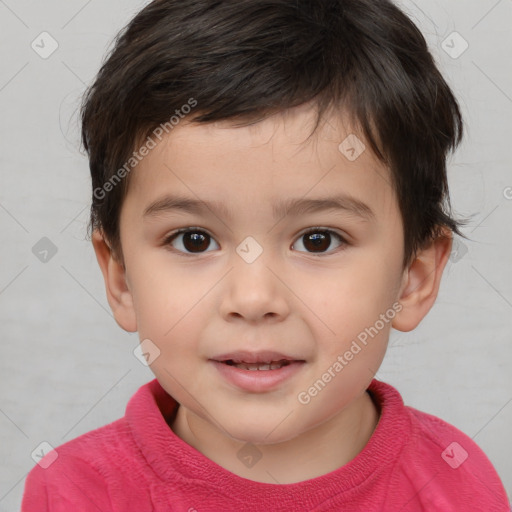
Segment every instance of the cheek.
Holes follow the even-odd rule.
[[[215,280],[200,277],[196,274],[180,270],[179,266],[170,264],[169,259],[162,255],[156,257],[146,258],[142,254],[131,262],[131,272],[130,279],[134,306],[137,317],[138,330],[141,338],[154,338],[167,345],[171,337],[175,340],[187,336],[202,323],[201,313],[204,301]]]
[[[355,255],[350,261],[343,262],[338,269],[334,269],[316,280],[312,279],[305,283],[304,293],[309,290],[305,296],[314,304],[315,311],[320,317],[328,315],[333,325],[350,320],[350,323],[376,318],[392,305],[401,276],[398,265],[393,259],[384,257],[378,261],[374,256],[368,257],[363,253]]]
[[[312,282],[306,283],[304,290],[309,289],[307,304],[310,310],[311,324],[313,328],[313,336],[324,344],[324,364],[335,361],[337,356],[351,350],[356,353],[353,358],[361,363],[371,363],[377,368],[382,359],[391,327],[391,323],[396,313],[396,302],[395,291],[400,277],[399,266],[394,259],[385,256],[378,262],[374,256],[354,255],[354,261],[318,281],[315,288]],[[355,340],[361,349],[352,345]],[[359,364],[350,364],[351,368]],[[350,351],[346,356],[351,357]]]

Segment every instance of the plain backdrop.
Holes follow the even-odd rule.
[[[85,88],[91,83],[115,35],[146,2],[135,0],[79,0],[34,2],[27,0],[0,0],[0,222],[2,239],[0,255],[0,321],[1,341],[0,374],[0,511],[19,511],[25,477],[35,463],[30,454],[44,441],[55,447],[81,434],[121,417],[130,396],[154,375],[133,354],[139,337],[122,331],[113,320],[106,298],[102,278],[86,233],[91,191],[87,158],[80,152],[77,108]],[[512,49],[512,0],[403,0],[401,4],[423,31],[437,61],[462,104],[467,130],[464,142],[449,163],[449,180],[455,214],[473,217],[464,231],[472,240],[457,242],[444,276],[437,303],[419,327],[411,333],[392,332],[388,354],[376,377],[397,387],[407,404],[440,417],[475,439],[496,467],[508,492],[512,494],[512,267],[511,263],[512,235],[512,74],[510,57]],[[43,55],[57,45],[51,56]]]

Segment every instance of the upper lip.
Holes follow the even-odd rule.
[[[230,360],[236,363],[261,363],[284,360],[293,361],[304,361],[304,360],[273,351],[266,350],[266,351],[251,352],[251,351],[243,350],[239,351],[227,353],[217,356],[211,358],[212,360],[222,362]]]

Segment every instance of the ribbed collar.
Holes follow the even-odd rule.
[[[172,418],[179,404],[161,387],[156,378],[140,388],[130,400],[126,409],[126,419],[136,443],[154,472],[166,483],[188,480],[203,481],[208,485],[230,490],[230,495],[242,498],[248,494],[258,493],[269,499],[278,499],[292,495],[299,500],[301,496],[311,497],[313,492],[319,503],[335,494],[339,495],[364,484],[370,477],[374,478],[398,457],[410,434],[411,427],[409,417],[405,412],[403,400],[397,390],[389,384],[373,379],[368,389],[380,412],[380,418],[376,428],[365,448],[351,461],[338,469],[316,478],[292,484],[272,484],[256,482],[238,476],[215,463],[177,436],[166,422],[166,418]]]

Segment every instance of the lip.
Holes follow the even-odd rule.
[[[297,374],[305,363],[305,361],[293,360],[287,359],[292,361],[289,364],[278,369],[270,370],[246,370],[238,368],[216,360],[211,360],[212,363],[226,380],[237,387],[246,391],[258,393],[270,391]],[[285,359],[285,357],[279,357],[278,359],[270,358],[265,361],[272,360]]]

